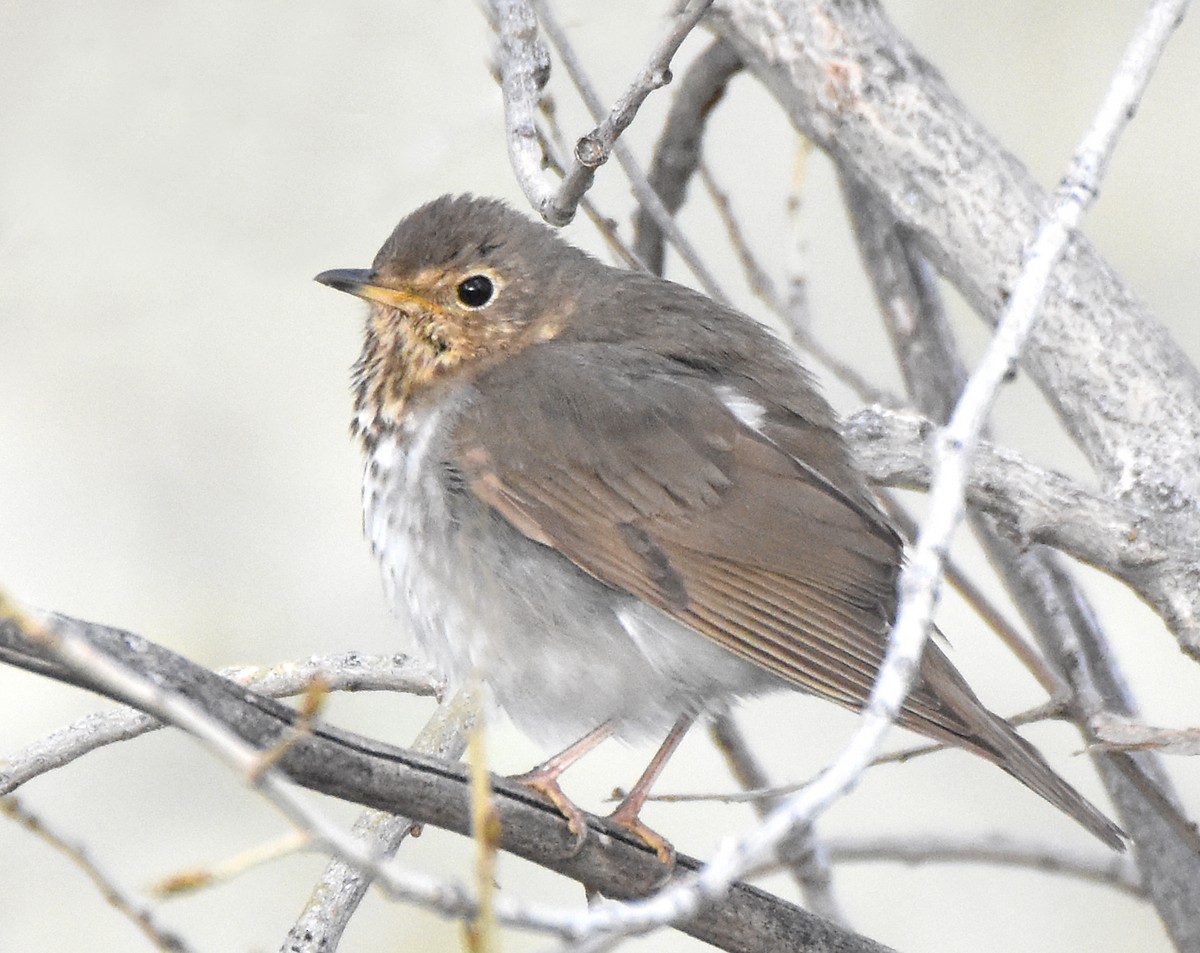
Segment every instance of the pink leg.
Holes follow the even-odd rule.
[[[569,830],[577,836],[577,848],[581,847],[586,837],[586,827],[582,812],[564,793],[558,783],[560,774],[611,735],[613,730],[611,722],[606,721],[570,746],[527,772],[514,776],[510,779],[543,795],[560,811],[567,820]]]
[[[653,849],[664,864],[674,865],[674,849],[666,839],[645,825],[638,816],[654,782],[694,721],[694,716],[682,716],[675,724],[641,776],[619,805],[609,816],[610,820],[628,830],[644,843]]]

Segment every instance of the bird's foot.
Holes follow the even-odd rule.
[[[633,836],[655,852],[661,862],[669,868],[674,868],[676,855],[674,847],[662,836],[643,823],[638,814],[641,804],[632,802],[627,798],[608,816],[608,820],[630,832]]]
[[[587,837],[587,827],[584,813],[563,791],[558,782],[559,771],[541,765],[528,772],[510,777],[509,779],[543,796],[560,812],[567,821],[568,829],[575,837],[575,841],[567,857],[573,857],[582,849]]]

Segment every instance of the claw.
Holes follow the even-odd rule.
[[[587,828],[583,811],[565,795],[558,783],[558,779],[562,772],[612,733],[612,724],[606,721],[566,749],[526,773],[512,776],[512,780],[540,794],[552,803],[567,820],[568,828],[575,837],[575,842],[567,858],[574,857],[583,847],[587,837]]]
[[[638,814],[641,805],[625,800],[607,817],[610,821],[626,830],[648,847],[654,850],[660,861],[669,868],[675,867],[676,853],[670,842],[642,822]]]
[[[583,847],[587,838],[587,826],[583,811],[568,798],[559,785],[557,779],[559,771],[547,770],[543,765],[523,774],[512,776],[511,780],[545,797],[566,819],[569,831],[574,835],[575,841],[566,857],[574,857]]]

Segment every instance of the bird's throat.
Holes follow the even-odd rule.
[[[504,349],[512,340],[518,328],[504,322],[484,322],[432,310],[405,312],[375,304],[365,329],[363,350],[354,367],[355,415],[352,430],[368,446],[374,442],[379,432],[397,427],[422,393],[459,374],[477,368],[490,356]]]
[[[403,418],[414,395],[462,363],[462,358],[429,322],[402,320],[381,321],[373,318],[367,325],[362,352],[354,367],[355,415],[352,430],[365,442],[373,443],[379,431],[397,426]]]

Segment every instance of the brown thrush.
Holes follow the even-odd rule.
[[[655,760],[614,816],[667,856],[666,844],[636,820],[651,781],[694,717],[736,699],[790,686],[858,710],[869,695],[894,617],[902,541],[876,504],[837,430],[834,414],[792,354],[757,322],[678,284],[604,265],[498,201],[466,197],[440,197],[402,220],[367,270],[325,271],[316,280],[370,301],[364,348],[355,368],[355,431],[365,452],[364,524],[394,606],[409,617],[417,642],[453,683],[477,674],[518,727],[545,745],[581,740],[522,779],[550,796],[582,837],[581,815],[557,787],[557,775],[608,734],[635,739],[672,730]],[[930,642],[898,723],[938,741],[958,745],[997,764],[1116,849],[1123,847],[1122,832],[1051,769],[1037,751],[982,705],[938,646]]]

